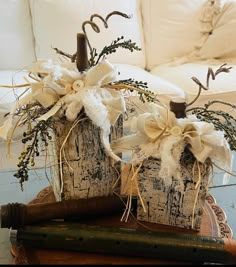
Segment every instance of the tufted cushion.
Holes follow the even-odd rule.
[[[0,60],[0,69],[19,69],[23,68],[32,62],[35,58],[33,40],[31,25],[31,18],[30,16],[28,0],[14,0],[8,1],[4,0],[0,0],[0,9],[1,13],[0,20]]]
[[[200,51],[200,57],[204,59],[215,58],[228,59],[232,58],[236,58],[236,44],[235,46],[236,40],[236,0],[227,0],[214,27],[212,34],[210,35]]]
[[[51,47],[55,47],[70,54],[76,53],[76,34],[83,31],[81,27],[84,21],[89,20],[90,16],[96,13],[104,17],[111,12],[116,10],[133,16],[131,19],[127,19],[117,16],[111,17],[108,22],[108,29],[105,29],[99,18],[93,21],[97,22],[101,30],[101,33],[95,33],[88,24],[86,27],[91,45],[99,51],[106,45],[109,45],[114,40],[123,35],[126,40],[130,39],[138,44],[142,48],[143,40],[139,4],[139,0],[118,0],[85,0],[30,0],[33,20],[33,28],[35,36],[37,58],[57,58],[57,56]],[[120,49],[114,54],[109,56],[109,60],[114,63],[126,63],[139,66],[144,68],[145,62],[145,56],[144,51],[145,50],[131,53],[128,50]]]
[[[197,0],[193,1],[187,0],[142,0],[142,7],[145,38],[146,46],[147,68],[151,70],[154,66],[171,61],[177,57],[181,57],[193,51],[197,45],[198,45],[202,35],[201,30],[202,25],[200,20],[206,0]]]

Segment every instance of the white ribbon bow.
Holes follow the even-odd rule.
[[[69,121],[74,121],[81,110],[84,106],[85,112],[95,125],[101,128],[102,134],[102,141],[108,154],[116,160],[120,160],[120,158],[113,153],[110,147],[109,141],[110,127],[115,124],[120,114],[126,110],[124,99],[120,92],[107,88],[102,87],[107,83],[115,81],[117,77],[117,73],[112,64],[111,64],[106,60],[101,61],[99,64],[89,69],[87,72],[79,73],[74,64],[70,63],[58,65],[54,65],[51,61],[45,61],[41,60],[33,65],[33,71],[40,74],[45,77],[41,80],[31,84],[31,92],[17,102],[11,110],[9,117],[0,128],[0,137],[6,139],[9,131],[12,126],[12,117],[15,113],[16,109],[24,105],[34,102],[39,102],[44,108],[53,107],[45,114],[37,119],[40,120],[46,120],[53,116],[62,108],[65,110],[65,115]]]
[[[133,149],[133,154],[131,159],[131,163],[136,164],[151,156],[161,158],[162,164],[166,161],[166,165],[165,169],[168,169],[168,175],[174,175],[182,152],[186,144],[189,145],[190,150],[199,162],[204,163],[207,158],[217,161],[220,165],[230,167],[231,165],[231,154],[229,145],[222,131],[216,131],[213,124],[200,121],[194,115],[181,119],[176,119],[174,113],[164,107],[151,103],[151,112],[139,115],[132,123],[132,128],[136,133],[119,139],[114,143],[112,145],[113,151],[120,152]],[[178,146],[183,147],[177,152],[173,148]]]

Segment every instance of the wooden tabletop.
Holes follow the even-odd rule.
[[[82,253],[69,251],[49,250],[26,248],[20,245],[12,247],[12,253],[14,256],[14,263],[17,264],[189,264],[183,262],[163,261],[156,259],[152,259],[136,257],[131,257],[117,256],[87,253]],[[232,238],[233,234],[231,228],[227,225],[225,213],[216,203],[214,199],[211,195],[208,195],[205,202],[204,211],[202,219],[201,228],[199,232],[165,225],[161,225],[138,221],[131,216],[128,222],[120,222],[121,214],[119,214],[107,217],[102,217],[91,220],[81,221],[85,224],[92,225],[109,226],[127,228],[131,228],[143,230],[149,230],[163,232],[172,232],[185,233],[195,235],[218,237],[227,238]],[[55,202],[55,198],[51,187],[47,187],[38,194],[37,198],[33,200],[30,204],[37,203]]]

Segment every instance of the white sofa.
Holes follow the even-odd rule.
[[[236,0],[115,0],[14,0],[8,1],[0,0],[0,85],[14,85],[25,83],[24,77],[28,78],[26,70],[30,64],[38,59],[43,58],[58,60],[63,59],[51,48],[55,47],[65,52],[72,54],[76,51],[76,33],[81,32],[82,22],[89,19],[91,15],[96,13],[104,16],[115,10],[131,15],[131,19],[114,16],[110,18],[108,30],[100,24],[101,33],[95,33],[91,28],[87,27],[88,36],[93,47],[99,49],[109,44],[118,37],[122,36],[137,43],[143,49],[132,53],[121,49],[114,54],[107,58],[118,67],[121,79],[128,78],[133,78],[140,81],[146,81],[150,87],[161,95],[168,97],[163,100],[168,102],[171,98],[180,97],[185,97],[187,102],[192,101],[198,92],[198,86],[190,78],[194,76],[204,83],[206,79],[207,70],[210,65],[214,69],[225,63],[232,67],[235,63],[236,49],[235,41],[236,7]],[[210,83],[210,90],[202,92],[195,105],[202,105],[213,99],[236,103],[236,71],[233,67],[230,73],[222,74]],[[15,95],[20,93],[23,89],[0,88],[0,126],[3,122],[4,115],[15,100]],[[1,144],[1,156],[0,167],[5,168],[16,165],[19,148],[13,149],[14,156],[12,161],[6,161],[5,145]],[[15,146],[21,146],[16,142]]]

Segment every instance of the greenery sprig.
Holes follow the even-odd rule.
[[[103,86],[105,87],[109,87],[115,89],[120,89],[127,90],[130,92],[136,91],[138,94],[140,99],[143,103],[148,102],[157,102],[157,95],[153,92],[149,90],[147,90],[148,86],[147,82],[139,81],[133,80],[135,79],[130,78],[130,79],[121,80],[113,82],[108,85]]]
[[[213,123],[216,130],[224,131],[224,135],[230,146],[231,151],[232,150],[236,150],[236,118],[235,118],[227,112],[221,110],[213,109],[212,110],[212,106],[216,104],[220,104],[231,107],[232,109],[236,109],[236,105],[229,103],[221,101],[215,100],[216,101],[211,101],[204,105],[204,107],[196,107],[189,110],[188,111],[195,115],[199,120],[204,121],[208,123]]]
[[[186,110],[187,113],[191,113],[195,115],[199,120],[214,124],[215,130],[219,130],[224,132],[224,135],[230,146],[230,150],[236,150],[236,118],[235,118],[227,112],[214,108],[213,105],[218,104],[224,105],[232,108],[232,110],[236,110],[236,105],[226,102],[218,100],[213,100],[215,101],[210,101],[202,107],[196,107]],[[206,86],[195,77],[192,77],[192,80],[199,86],[199,90],[197,96],[192,102],[186,105],[189,106],[196,102],[200,95],[202,90],[209,90],[210,77],[215,81],[216,76],[222,73],[229,73],[232,67],[227,67],[227,64],[224,64],[218,68],[215,72],[209,66],[206,79]]]
[[[19,159],[18,166],[17,164],[18,169],[14,176],[19,179],[19,183],[23,192],[23,183],[28,180],[30,167],[33,167],[35,164],[35,158],[38,157],[43,150],[41,146],[48,147],[49,142],[52,138],[50,135],[50,131],[53,127],[53,119],[51,118],[46,121],[42,121],[36,122],[36,118],[43,114],[47,111],[41,108],[38,104],[33,107],[25,107],[17,112],[19,114],[23,113],[27,114],[25,121],[29,126],[27,131],[23,132],[22,143],[26,145],[24,151],[22,151],[18,159]],[[35,126],[31,127],[32,124],[35,124]]]
[[[113,53],[116,53],[118,48],[121,48],[129,50],[131,52],[135,51],[139,51],[142,49],[138,47],[136,43],[131,41],[130,39],[128,40],[124,40],[124,36],[120,36],[122,37],[119,37],[115,40],[109,45],[104,47],[100,53],[98,54],[96,49],[93,49],[93,51],[90,55],[91,57],[89,61],[91,67],[99,63],[100,60],[104,57]]]

